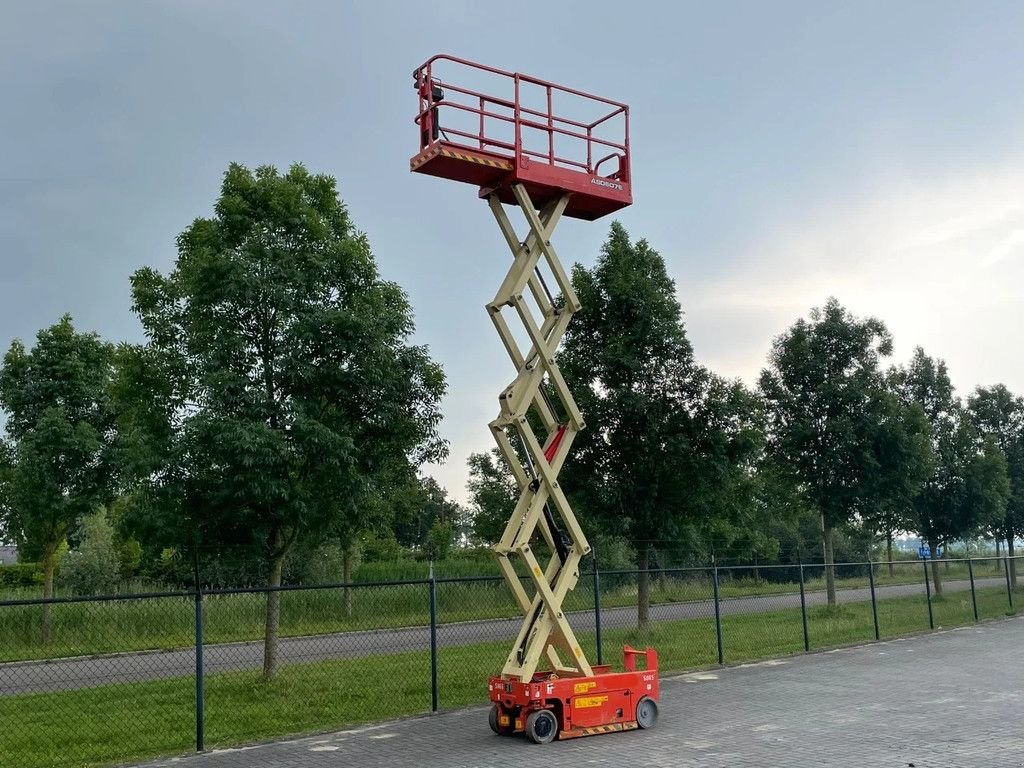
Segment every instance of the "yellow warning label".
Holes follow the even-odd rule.
[[[606,694],[601,696],[581,697],[573,700],[573,706],[576,708],[591,708],[600,706],[608,701],[609,697]]]
[[[593,681],[588,682],[578,683],[574,684],[574,693],[576,694],[585,693],[590,690],[596,687],[597,683]]]

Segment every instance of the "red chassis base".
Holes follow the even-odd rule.
[[[529,683],[497,676],[489,679],[489,696],[493,704],[490,714],[490,726],[494,732],[503,735],[523,733],[535,743],[546,743],[556,739],[566,739],[611,732],[651,727],[656,723],[659,692],[656,652],[650,648],[640,651],[627,646],[624,650],[625,672],[612,672],[609,665],[594,666],[591,677],[560,677],[549,672],[537,672]],[[637,670],[637,657],[645,659],[645,669]]]

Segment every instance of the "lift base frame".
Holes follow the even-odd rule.
[[[657,702],[659,698],[657,655],[654,649],[636,650],[626,646],[624,650],[626,671],[613,672],[610,665],[594,665],[590,676],[561,677],[548,671],[538,671],[529,682],[503,676],[492,676],[489,681],[489,698],[497,708],[498,732],[504,736],[525,733],[527,719],[532,712],[543,709],[551,710],[558,723],[557,739],[562,740],[641,728],[637,718],[637,704],[645,697]],[[645,669],[636,670],[636,657],[645,658]]]

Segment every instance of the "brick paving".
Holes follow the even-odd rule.
[[[147,763],[147,768],[335,768],[345,766],[468,768],[551,768],[607,765],[686,768],[770,768],[786,766],[825,766],[841,768],[999,768],[1024,765],[1024,617],[870,645],[671,677],[663,680],[660,722],[654,730],[622,733],[537,746],[522,739],[493,736],[486,723],[486,709],[482,707],[355,728],[331,734]]]

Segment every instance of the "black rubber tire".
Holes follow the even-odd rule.
[[[494,704],[491,708],[488,715],[488,723],[490,728],[496,735],[501,733],[498,720],[499,714],[498,709],[498,705]]]
[[[528,739],[537,744],[546,744],[554,740],[558,732],[558,720],[550,710],[544,709],[532,712],[528,717],[525,726],[525,732]]]
[[[651,728],[656,725],[658,717],[658,707],[656,702],[648,696],[644,696],[638,701],[636,709],[636,720],[639,727],[645,729]]]

